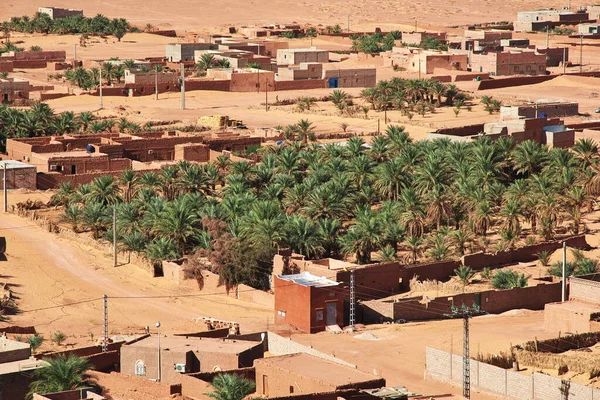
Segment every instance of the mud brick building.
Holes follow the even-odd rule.
[[[29,344],[7,339],[6,336],[0,336],[0,399],[5,400],[21,400],[26,398],[32,378],[32,372],[36,369],[48,364],[43,361],[39,361],[31,358],[31,350]]]
[[[38,10],[39,13],[47,14],[53,20],[68,17],[75,16],[79,16],[83,17],[83,10],[73,9],[69,9],[53,7],[39,7]]]
[[[32,190],[36,190],[36,167],[31,165],[17,161],[9,160],[4,161],[0,161],[0,184],[0,188],[3,188],[3,183],[2,174],[5,172],[2,170],[6,169],[7,185],[7,189],[18,189],[22,188]]]
[[[501,106],[500,113],[501,120],[509,120],[521,118],[535,118],[539,116],[545,116],[549,118],[572,116],[575,116],[579,114],[578,103],[574,102],[559,101],[547,102],[540,101],[534,103],[510,106]]]
[[[383,378],[342,365],[338,364],[304,353],[259,359],[254,362],[256,381],[256,394],[271,398],[290,396],[308,395],[312,394],[341,391],[345,389],[377,389],[385,386],[386,382]]]
[[[160,342],[161,374],[160,378],[161,382],[170,383],[178,383],[178,374],[198,372],[209,372],[221,370],[228,370],[253,366],[254,361],[264,356],[264,348],[262,342],[225,339],[200,338],[169,336],[160,336]],[[125,375],[138,376],[154,379],[158,379],[158,336],[145,336],[138,340],[127,343],[120,348],[121,373]]]
[[[298,65],[302,63],[329,63],[329,51],[325,50],[320,50],[315,47],[309,48],[281,49],[277,50],[277,65]]]
[[[155,85],[155,83],[162,84],[170,84],[174,85],[178,83],[179,78],[179,74],[177,72],[167,71],[158,72],[158,73],[152,71],[150,72],[144,72],[136,70],[132,70],[126,69],[124,79],[125,84],[150,85]]]
[[[235,92],[255,92],[274,91],[275,89],[275,74],[271,71],[259,70],[247,68],[240,69],[230,68],[212,68],[207,71],[207,77],[212,79],[230,81],[230,91]]]
[[[70,135],[34,138],[13,138],[7,140],[7,153],[10,158],[26,163],[37,168],[37,187],[41,189],[56,188],[61,182],[69,181],[75,184],[89,183],[95,178],[102,175],[117,175],[125,169],[132,169],[135,163],[157,163],[153,168],[159,168],[162,163],[171,163],[183,160],[198,162],[209,162],[212,152],[231,151],[244,151],[250,146],[260,146],[261,138],[230,133],[194,135],[173,131],[163,132],[141,133],[135,135],[112,133],[81,135]]]
[[[274,276],[275,306],[275,325],[291,325],[306,333],[314,333],[325,330],[327,326],[337,325],[343,326],[344,303],[343,294],[338,287],[339,283],[320,276],[316,276],[308,272],[298,274]]]
[[[542,75],[546,73],[546,55],[533,51],[522,51],[517,51],[478,53],[470,55],[470,67],[472,72],[483,72],[488,73],[493,76],[510,75]]]
[[[514,30],[516,32],[545,31],[547,29],[562,25],[576,25],[587,22],[595,22],[593,17],[591,21],[588,12],[584,11],[570,12],[572,11],[561,11],[553,9],[547,9],[545,10],[527,11],[517,13],[517,20],[513,22]]]
[[[30,90],[30,86],[28,81],[16,78],[8,78],[6,79],[0,79],[0,104],[7,104],[12,102],[18,99],[29,99]]]
[[[427,39],[433,39],[438,40],[444,42],[447,40],[447,36],[446,32],[402,32],[402,43],[409,45],[417,46],[421,45],[421,43]]]
[[[165,50],[165,55],[168,61],[173,62],[179,62],[194,61],[194,52],[197,50],[207,50],[216,49],[218,45],[207,43],[174,43],[170,44],[167,44]]]

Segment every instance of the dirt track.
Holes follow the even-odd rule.
[[[194,287],[182,288],[164,279],[153,278],[138,266],[124,265],[113,269],[110,255],[89,247],[75,244],[44,231],[31,222],[13,215],[0,215],[0,235],[7,238],[6,261],[0,262],[0,280],[11,283],[23,313],[11,317],[9,324],[34,325],[47,337],[58,330],[70,336],[67,342],[82,344],[91,333],[97,338],[101,333],[103,314],[101,296],[106,293],[109,297],[109,325],[111,333],[140,331],[144,327],[160,320],[166,332],[204,330],[201,326],[191,321],[193,317],[206,316],[239,321],[244,331],[263,329],[273,312],[264,307],[221,296],[202,294]],[[173,296],[178,295],[197,297],[135,298],[153,296]],[[91,299],[96,300],[74,305],[68,305]],[[121,300],[116,297],[130,297]]]

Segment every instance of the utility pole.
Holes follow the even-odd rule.
[[[7,161],[4,161],[3,166],[3,209],[4,213],[8,213],[7,189]]]
[[[104,324],[103,325],[104,332],[103,333],[104,338],[103,336],[102,352],[104,353],[108,351],[108,297],[105,293],[103,296]]]
[[[155,67],[155,100],[158,100],[158,69],[159,68]]]
[[[77,59],[77,44],[74,44],[74,63],[73,68],[75,68],[75,64]]]
[[[158,370],[157,381],[160,382],[161,380],[161,356],[160,337],[160,326],[161,326],[160,322],[156,322],[155,327],[156,325],[157,330],[158,346]]]
[[[351,270],[350,271],[350,318],[349,322],[351,330],[354,331],[356,321],[355,320],[355,270],[353,269]]]
[[[268,79],[266,75],[265,76],[265,111],[268,112],[268,85],[269,87],[267,80]]]
[[[185,109],[185,68],[183,63],[180,63],[180,70],[181,74],[180,81],[181,94],[180,101],[180,109],[183,110]]]
[[[583,62],[583,35],[580,35],[580,55],[579,66],[580,64],[579,70],[580,74],[582,72]]]
[[[466,399],[470,399],[470,360],[469,337],[469,319],[476,315],[480,315],[484,313],[479,306],[474,304],[473,307],[468,307],[464,304],[460,307],[456,307],[452,304],[451,308],[452,314],[447,314],[445,315],[452,318],[459,317],[463,317],[463,397]]]
[[[113,267],[117,267],[118,262],[117,257],[118,250],[117,245],[117,208],[116,203],[113,208]]]
[[[549,47],[549,27],[547,27],[546,30],[546,49],[550,48]]]
[[[103,107],[102,86],[102,70],[103,64],[104,63],[100,62],[99,75],[99,103],[101,110]]]
[[[565,295],[566,289],[566,253],[567,247],[566,242],[567,241],[563,242],[563,249],[562,272],[561,293],[561,302],[565,302],[565,298],[566,294]]]
[[[564,47],[563,50],[563,74],[567,73],[566,72],[566,47]]]

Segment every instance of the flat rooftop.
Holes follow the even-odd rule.
[[[8,170],[14,169],[35,168],[33,165],[27,164],[19,161],[13,160],[2,160],[4,161],[0,161],[0,169],[4,169],[5,168]]]
[[[299,274],[285,275],[277,275],[278,278],[287,281],[293,282],[302,286],[319,287],[317,288],[324,287],[336,286],[340,283],[327,279],[327,278],[314,275],[308,272],[304,272]]]
[[[0,352],[17,350],[22,349],[26,349],[30,347],[31,346],[27,343],[20,342],[18,341],[12,340],[2,337],[0,337]]]
[[[300,375],[339,387],[356,383],[370,381],[383,378],[353,368],[328,361],[322,359],[305,353],[294,354],[260,359],[254,361],[255,365],[264,364]]]
[[[25,359],[27,360],[22,360],[0,364],[0,376],[2,375],[34,370],[48,365],[48,363],[42,360],[30,359]]]
[[[51,153],[35,153],[35,157],[48,160],[50,159],[61,158],[90,158],[107,157],[106,153],[90,153],[83,151],[71,151]]]
[[[170,336],[161,336],[160,341],[162,351],[179,351],[183,352],[190,351],[194,351],[214,353],[235,354],[239,354],[256,346],[260,342],[252,341],[245,341],[226,339],[200,338],[190,338]],[[156,349],[158,346],[158,338],[155,334],[146,338],[130,344],[126,344],[125,346]]]

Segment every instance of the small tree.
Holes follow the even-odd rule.
[[[471,279],[474,277],[475,273],[470,267],[462,265],[457,269],[453,270],[455,274],[459,279],[465,286],[469,284]]]
[[[543,266],[549,266],[550,264],[550,252],[548,251],[540,251],[537,255],[539,260]]]
[[[346,132],[348,127],[349,127],[349,124],[345,122],[343,122],[339,124],[340,128],[342,129],[344,133]]]
[[[31,347],[32,353],[35,354],[36,350],[41,346],[44,340],[43,336],[39,335],[37,333],[32,336],[29,336],[26,340],[26,341]]]
[[[205,394],[210,397],[219,400],[241,400],[254,391],[255,387],[254,383],[237,374],[219,374],[212,382],[215,391],[206,393]]]
[[[505,289],[522,288],[528,286],[528,278],[524,274],[520,274],[512,270],[499,270],[493,275],[492,280],[492,286],[497,289],[503,290]]]
[[[66,337],[62,332],[58,331],[56,332],[55,332],[52,338],[52,342],[56,343],[59,346],[61,346]]]

